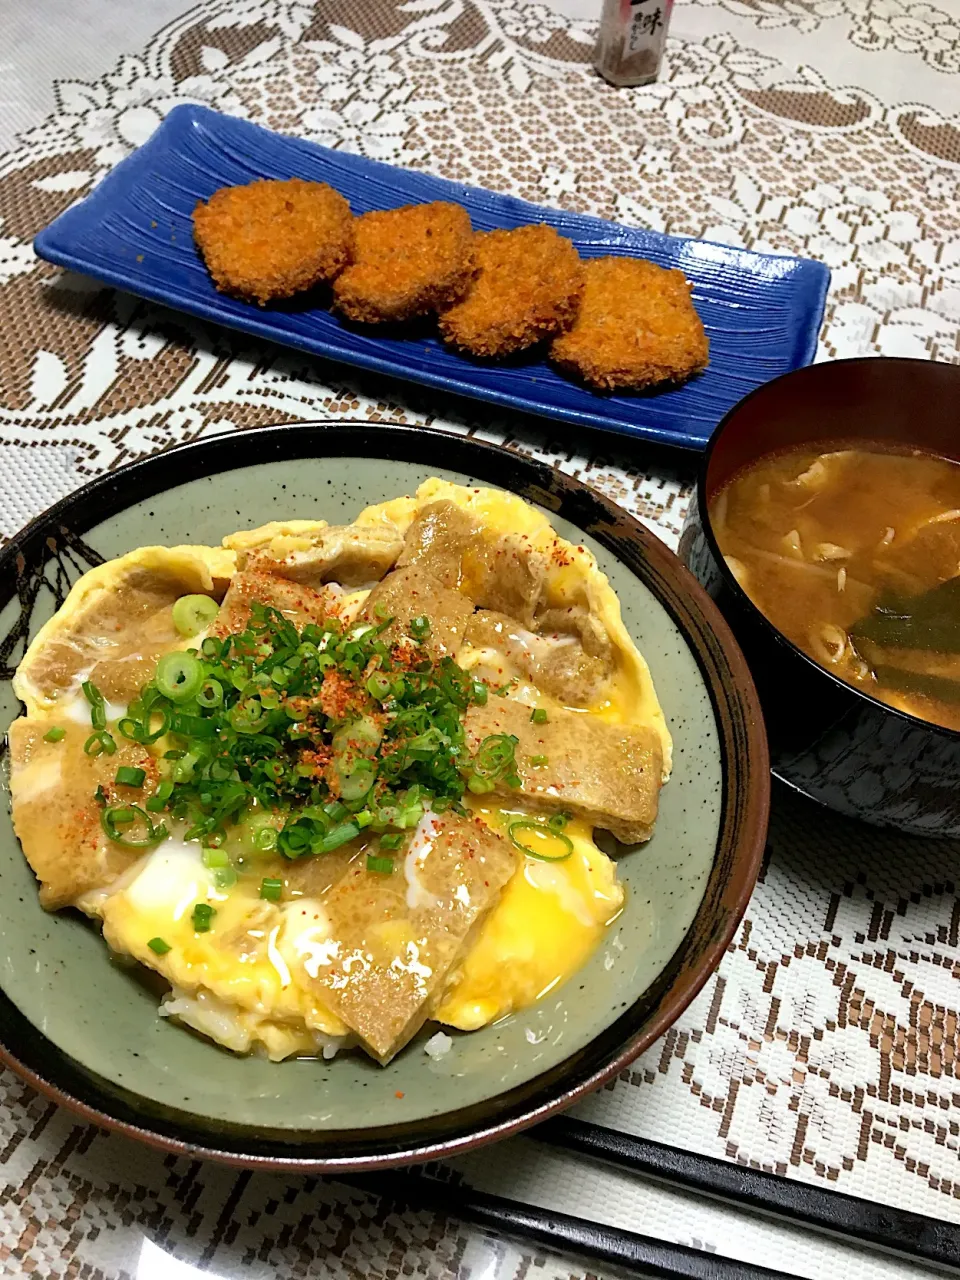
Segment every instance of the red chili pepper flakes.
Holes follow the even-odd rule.
[[[395,1098],[401,1099],[405,1097],[405,1093],[399,1090],[395,1092]]]
[[[321,776],[333,757],[332,748],[322,745],[312,749],[304,749],[300,756],[300,763],[313,766],[315,775]]]
[[[344,720],[349,711],[362,704],[364,700],[357,684],[333,667],[325,672],[319,696],[320,705],[325,715],[334,720]]]

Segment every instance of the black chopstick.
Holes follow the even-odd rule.
[[[717,1159],[672,1147],[582,1121],[561,1117],[547,1121],[528,1132],[530,1138],[598,1159],[635,1174],[726,1202],[747,1210],[897,1256],[916,1264],[925,1264],[951,1275],[960,1275],[960,1226]]]
[[[337,1175],[334,1180],[403,1208],[429,1209],[498,1234],[537,1244],[552,1253],[572,1255],[607,1264],[637,1276],[664,1277],[679,1280],[798,1280],[787,1274],[550,1210],[473,1190],[469,1186],[442,1181],[416,1168],[408,1172],[346,1176]]]

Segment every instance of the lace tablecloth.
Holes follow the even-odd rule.
[[[642,90],[612,90],[588,68],[595,25],[521,0],[206,0],[159,32],[140,55],[120,57],[99,80],[58,82],[54,115],[26,131],[0,165],[0,532],[6,535],[86,478],[176,442],[259,423],[351,416],[451,425],[551,460],[603,490],[675,543],[694,462],[607,437],[519,422],[479,407],[460,417],[441,397],[259,345],[38,264],[31,237],[139,143],[177,102],[200,101],[324,143],[620,221],[825,260],[834,271],[819,358],[878,353],[960,360],[960,115],[960,5],[957,0],[706,0],[677,7],[662,80]],[[769,861],[736,943],[694,1007],[628,1074],[579,1109],[579,1115],[711,1154],[960,1223],[960,911],[957,846],[904,841],[832,820],[778,793]],[[494,1240],[430,1214],[397,1214],[335,1184],[244,1174],[157,1155],[85,1126],[4,1074],[1,1078],[0,1274],[155,1280],[196,1274],[473,1277],[582,1276],[584,1269]],[[897,1277],[909,1270],[604,1172],[521,1138],[457,1162],[450,1178],[806,1276]],[[78,0],[90,36],[97,40],[96,0]]]

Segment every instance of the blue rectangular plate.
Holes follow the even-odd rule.
[[[616,224],[589,216],[553,209],[273,133],[257,125],[198,106],[186,105],[174,108],[147,143],[118,165],[85,200],[68,210],[36,238],[35,249],[40,257],[177,309],[320,356],[558,420],[699,450],[726,411],[759,384],[813,360],[829,279],[827,267],[814,261],[763,254]],[[647,258],[663,266],[681,268],[693,284],[693,299],[710,338],[710,363],[705,373],[680,388],[653,394],[598,395],[556,373],[539,352],[526,363],[506,365],[467,360],[452,353],[436,338],[404,339],[346,327],[325,309],[261,309],[217,293],[193,244],[191,216],[196,203],[222,186],[292,176],[327,182],[345,195],[356,213],[414,202],[445,200],[463,204],[478,231],[543,221],[571,239],[584,257],[613,254]]]

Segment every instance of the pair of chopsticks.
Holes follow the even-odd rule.
[[[632,1275],[668,1277],[672,1280],[799,1280],[783,1273],[547,1209],[514,1201],[440,1180],[419,1170],[408,1172],[337,1177],[337,1181],[379,1199],[389,1208],[433,1211],[503,1237],[542,1247],[545,1252],[587,1259],[592,1273],[600,1262]]]
[[[529,1138],[614,1166],[620,1170],[716,1200],[785,1224],[806,1229],[960,1277],[960,1226],[661,1144],[581,1121],[562,1117],[547,1121],[526,1134]],[[339,1180],[402,1206],[427,1207],[485,1229],[536,1243],[551,1252],[573,1254],[642,1274],[670,1276],[683,1280],[791,1280],[782,1273],[609,1226],[451,1184],[420,1171],[361,1176]]]
[[[797,1226],[940,1271],[948,1275],[960,1276],[960,1226],[718,1159],[704,1156],[564,1116],[546,1122],[529,1133],[531,1138],[587,1156],[629,1172],[775,1219],[784,1225]]]

